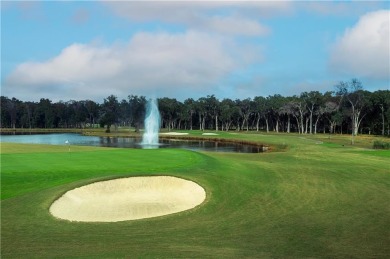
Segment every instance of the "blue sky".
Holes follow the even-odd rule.
[[[37,101],[41,98],[48,98],[54,101],[92,99],[100,102],[111,93],[121,99],[133,94],[151,97],[173,97],[181,100],[214,94],[218,98],[244,98],[277,94],[288,95],[299,94],[304,91],[332,91],[336,82],[359,78],[367,90],[390,89],[389,76],[390,70],[389,43],[390,9],[388,1],[350,1],[346,2],[332,1],[251,1],[247,2],[219,1],[64,1],[41,1],[29,2],[1,1],[1,94],[27,101]]]

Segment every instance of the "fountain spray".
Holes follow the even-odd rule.
[[[157,99],[149,99],[147,103],[146,110],[146,114],[144,123],[145,125],[145,130],[143,135],[142,144],[141,142],[142,145],[151,146],[156,146],[159,144],[159,140],[160,118],[160,114],[158,108]]]

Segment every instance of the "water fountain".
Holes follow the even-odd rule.
[[[144,120],[145,128],[145,129],[142,140],[141,145],[148,147],[158,146],[159,144],[159,140],[160,118],[160,114],[158,108],[157,100],[155,99],[149,99],[147,103],[145,121]]]

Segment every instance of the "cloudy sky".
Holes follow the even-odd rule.
[[[54,101],[82,100],[89,99],[101,102],[106,97],[114,93],[120,100],[131,94],[153,97],[171,97],[181,100],[214,94],[218,98],[242,98],[280,94],[287,96],[313,90],[324,91],[333,90],[336,82],[359,78],[367,90],[389,89],[390,71],[389,40],[390,8],[388,1],[287,1],[112,1],[52,1],[30,2],[1,1],[1,95],[20,99],[24,101],[37,101],[41,98],[48,98]]]

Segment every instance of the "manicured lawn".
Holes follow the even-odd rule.
[[[158,174],[172,168],[180,168],[191,165],[198,159],[194,153],[176,151],[171,149],[151,150],[141,150],[87,147],[72,147],[71,152],[65,146],[35,145],[11,144],[4,143],[2,149],[2,199],[8,198],[54,186],[79,180],[100,177],[106,177],[110,178],[129,175],[140,174],[144,174],[146,169],[148,174]],[[15,153],[23,145],[25,150],[19,153]]]
[[[171,149],[148,150],[99,148],[93,147],[72,147],[71,153],[63,146],[2,144],[1,155],[1,228],[1,258],[62,258],[79,257],[87,258],[188,257],[211,258],[232,257],[301,258],[305,257],[348,258],[388,258],[390,254],[390,151],[367,150],[370,140],[358,140],[361,144],[356,147],[347,146],[348,138],[337,137],[336,142],[324,135],[306,136],[279,134],[235,134],[223,133],[222,137],[256,141],[274,145],[288,145],[285,151],[259,154],[203,153]],[[78,223],[54,219],[48,212],[49,205],[63,193],[70,189],[98,180],[134,175],[173,175],[196,181],[207,190],[206,202],[193,210],[166,216],[142,220],[111,223]]]

